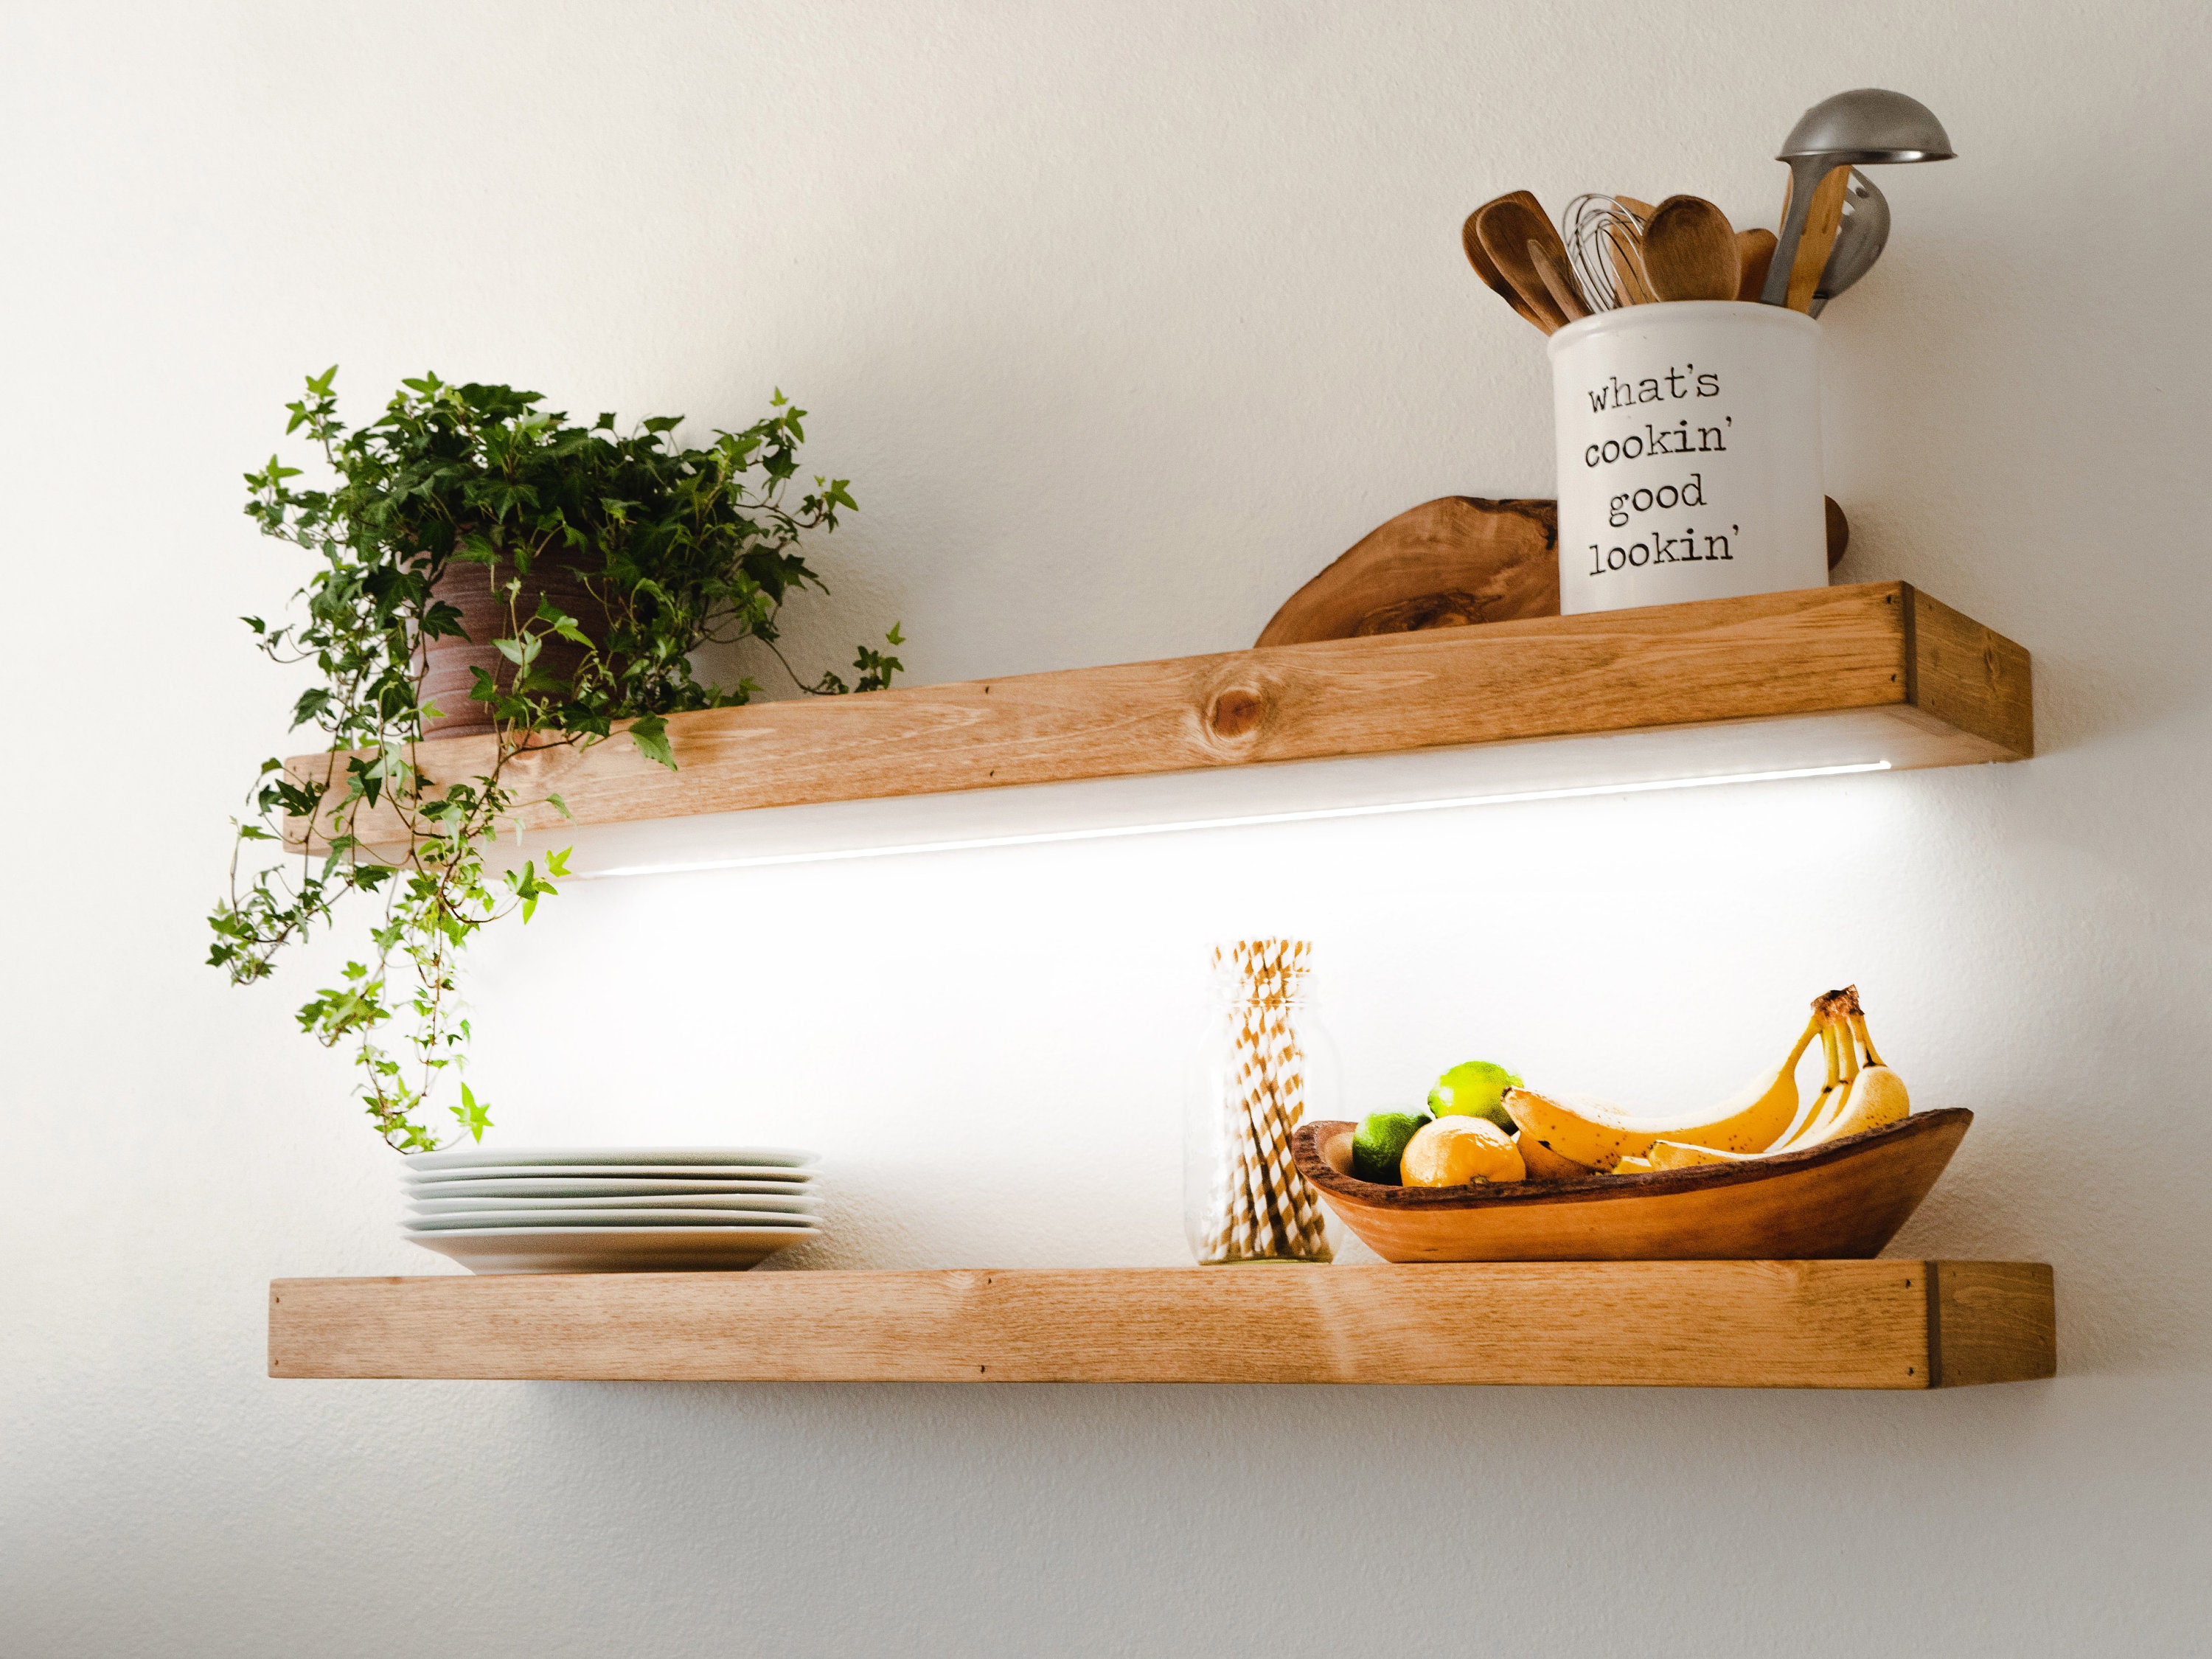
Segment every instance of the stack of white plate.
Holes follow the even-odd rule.
[[[410,1211],[403,1231],[412,1242],[450,1257],[477,1273],[556,1273],[742,1269],[817,1234],[818,1222],[807,1152],[764,1148],[629,1148],[446,1151],[408,1157],[402,1181]]]

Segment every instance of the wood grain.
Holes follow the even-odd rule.
[[[1736,234],[1721,210],[1708,200],[1679,194],[1660,203],[1646,228],[1644,241],[1644,268],[1653,290],[1662,301],[1732,301],[1737,298],[1741,277],[1741,256]]]
[[[1504,500],[1451,496],[1431,501],[1398,514],[1363,538],[1293,594],[1276,612],[1255,642],[1259,648],[1559,615],[1557,502],[1547,500]]]
[[[1776,234],[1760,228],[1737,233],[1741,277],[1735,298],[1741,302],[1754,303],[1759,300],[1778,243]]]
[[[1351,1122],[1320,1121],[1300,1126],[1293,1139],[1297,1166],[1333,1212],[1373,1250],[1392,1262],[1873,1257],[1895,1236],[1941,1176],[1972,1122],[1972,1112],[1954,1109],[1916,1114],[1894,1125],[1796,1152],[1744,1162],[1628,1175],[1443,1188],[1412,1188],[1364,1182],[1351,1175]]]
[[[1467,259],[1486,285],[1505,300],[1519,317],[1547,332],[1552,331],[1547,313],[1542,316],[1534,311],[1512,284],[1506,280],[1482,246],[1477,231],[1482,209],[1479,208],[1468,216],[1462,225],[1462,247]]]
[[[1942,1261],[1929,1263],[1933,1386],[1951,1387],[2051,1377],[2057,1371],[2054,1274],[2047,1263]]]
[[[2033,753],[2032,665],[2027,649],[1938,601],[1908,588],[1906,702],[1948,726],[1975,732],[2015,755]]]
[[[1786,302],[1791,309],[1808,313],[1840,226],[1850,172],[1847,165],[1831,169],[1814,190],[1806,223],[1791,265]],[[1788,204],[1785,198],[1784,222],[1787,223]]]
[[[1299,1382],[1918,1389],[1930,1382],[1925,1263],[1800,1261],[1243,1267],[881,1273],[818,1272],[283,1279],[270,1285],[269,1364],[271,1376],[871,1382]],[[2033,1341],[2038,1270],[2027,1264],[1945,1264],[1948,1268],[2002,1267],[1960,1304],[1955,1381],[1995,1381],[2051,1374]]]
[[[526,800],[559,791],[579,824],[609,823],[797,804],[866,799],[1673,727],[1699,727],[1860,709],[1894,711],[1929,738],[1899,764],[1948,764],[2025,756],[2027,653],[1990,635],[2002,669],[1973,696],[1947,614],[1936,619],[1928,661],[1907,651],[1908,619],[1923,602],[1904,584],[1877,583],[1571,617],[1553,617],[674,715],[666,728],[681,769],[672,774],[646,761],[621,737],[584,750],[556,744],[520,758],[507,775]],[[416,756],[431,779],[467,779],[491,765],[490,738],[428,741]],[[332,763],[326,754],[289,762],[295,775],[316,775]],[[552,830],[562,822],[550,806],[523,812],[527,827]],[[396,823],[364,817],[371,842],[398,840]],[[1914,706],[1915,688],[1924,684],[1934,713]]]
[[[1584,319],[1591,314],[1576,283],[1572,272],[1562,261],[1554,258],[1540,243],[1531,240],[1527,246],[1528,258],[1553,303],[1569,321]]]
[[[1533,245],[1555,253],[1563,269],[1566,264],[1564,246],[1537,199],[1523,190],[1495,199],[1475,210],[1475,234],[1495,270],[1518,293],[1525,312],[1546,333],[1554,332],[1568,320],[1551,295],[1529,258],[1528,249]]]
[[[1492,500],[1455,495],[1432,501],[1403,512],[1370,532],[1284,602],[1255,643],[1260,647],[1559,615],[1560,611],[1556,501],[1547,499]],[[1833,570],[1848,550],[1849,520],[1832,497],[1823,498],[1829,569]]]

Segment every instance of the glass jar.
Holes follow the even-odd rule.
[[[1291,1139],[1301,1121],[1334,1118],[1342,1109],[1340,1064],[1315,1005],[1308,941],[1259,939],[1215,949],[1212,997],[1188,1087],[1185,1121],[1184,1219],[1189,1247],[1200,1264],[1260,1261],[1330,1261],[1330,1215],[1292,1163]]]

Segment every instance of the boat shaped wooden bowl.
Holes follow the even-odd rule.
[[[1435,1188],[1406,1188],[1361,1181],[1350,1174],[1353,1123],[1322,1121],[1297,1130],[1293,1153],[1299,1170],[1349,1228],[1377,1254],[1393,1262],[1680,1259],[1871,1258],[1889,1243],[1940,1177],[1973,1119],[1970,1110],[1950,1109],[1916,1114],[1893,1125],[1803,1151],[1749,1162],[1559,1182],[1528,1182]]]

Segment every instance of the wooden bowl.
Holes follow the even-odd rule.
[[[1297,1129],[1293,1150],[1297,1168],[1344,1223],[1378,1255],[1393,1262],[1675,1259],[1871,1258],[1888,1243],[1937,1181],[1973,1119],[1971,1111],[1952,1109],[1916,1114],[1893,1125],[1797,1152],[1750,1162],[1559,1182],[1534,1182],[1436,1188],[1405,1188],[1361,1181],[1350,1174],[1353,1123],[1321,1121]]]

